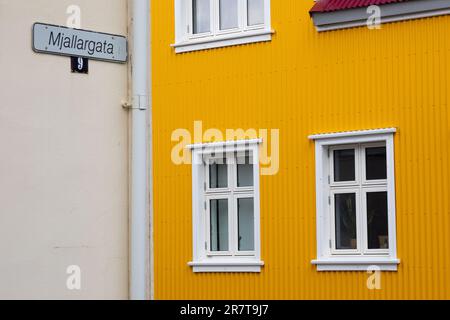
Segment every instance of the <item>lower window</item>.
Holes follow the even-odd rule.
[[[259,181],[258,148],[259,140],[250,140],[227,143],[195,145],[191,146],[193,158],[193,216],[194,260],[188,264],[193,267],[193,272],[259,272],[263,264],[260,260],[259,213]]]
[[[381,270],[395,271],[399,262],[396,256],[394,159],[393,136],[395,129],[378,130],[318,135],[310,137],[316,142],[317,240],[318,246],[317,259],[313,261],[320,271],[335,270],[365,270],[377,268]]]

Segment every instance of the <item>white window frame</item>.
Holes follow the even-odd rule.
[[[261,260],[260,235],[260,210],[259,169],[259,146],[262,142],[261,138],[260,139],[244,140],[190,145],[186,147],[192,151],[192,194],[193,242],[193,261],[187,264],[193,268],[193,272],[259,272],[264,264]],[[228,163],[228,187],[233,189],[231,193],[227,193],[228,188],[215,190],[209,189],[208,170],[208,162],[214,155],[221,154],[231,155],[247,152],[251,152],[253,163],[253,187],[237,187],[236,170],[236,164]],[[219,196],[229,199],[229,231],[229,252],[210,252],[209,247],[209,230],[208,226],[209,212],[209,200],[212,196],[215,200]],[[254,251],[239,252],[235,244],[237,238],[236,229],[231,226],[237,224],[237,208],[230,206],[237,203],[237,198],[247,198],[252,196],[254,200]]]
[[[316,208],[317,258],[311,263],[317,266],[317,271],[366,271],[374,266],[383,271],[396,271],[400,261],[397,257],[396,232],[395,178],[394,157],[394,138],[395,128],[357,131],[327,134],[311,135],[309,139],[315,141],[316,191]],[[334,179],[332,170],[331,150],[338,148],[353,147],[357,145],[363,146],[380,143],[386,146],[387,178],[384,185],[379,179],[366,183],[364,165],[360,168],[355,168],[356,179],[358,179],[358,172],[361,180],[374,190],[383,190],[388,192],[388,218],[389,250],[362,250],[366,245],[358,242],[358,250],[333,250],[334,244],[332,214],[333,203],[332,190],[338,190],[332,188]],[[355,163],[365,163],[365,161],[358,161],[359,154],[355,154]],[[360,210],[364,210],[364,199],[363,203],[356,206]],[[365,241],[363,236],[359,236],[356,241]],[[364,198],[357,196],[357,202]],[[364,213],[357,216],[364,218]],[[357,232],[361,232],[361,228],[357,228]]]
[[[175,44],[170,45],[175,48],[175,53],[180,53],[243,44],[257,42],[270,41],[273,33],[271,27],[270,0],[264,0],[264,23],[252,26],[248,26],[247,19],[247,0],[238,0],[238,13],[239,11],[238,21],[239,27],[227,30],[220,30],[219,23],[219,0],[211,0],[211,7],[210,32],[198,34],[193,34],[192,4],[192,0],[175,0]]]

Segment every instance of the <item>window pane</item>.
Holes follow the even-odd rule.
[[[356,234],[356,197],[355,193],[349,193],[347,194],[335,194],[335,219],[336,249],[357,249]]]
[[[367,194],[367,217],[368,239],[368,249],[385,249],[389,248],[388,237],[388,213],[387,196],[387,192],[371,192]]]
[[[264,0],[247,0],[248,16],[248,25],[250,26],[254,25],[263,24],[264,22]]]
[[[219,0],[220,14],[220,29],[223,30],[235,28],[239,27],[238,26],[238,0]]]
[[[346,150],[334,150],[334,182],[351,181],[355,180],[355,149],[348,149]]]
[[[366,148],[366,179],[368,180],[387,179],[386,152],[386,147],[375,147],[373,148]]]
[[[253,166],[251,158],[248,155],[247,157],[238,159],[237,172],[237,183],[238,187],[246,187],[253,186]]]
[[[253,198],[242,198],[238,200],[238,251],[254,251],[254,202]]]
[[[228,199],[222,199],[218,200],[210,200],[210,245],[211,251],[228,251]]]
[[[210,185],[209,183],[210,188],[227,188],[228,185],[227,180],[227,168],[226,159],[222,159],[217,161],[216,162],[216,163],[210,165],[209,167]]]
[[[193,33],[195,34],[202,33],[210,31],[210,0],[193,0]]]

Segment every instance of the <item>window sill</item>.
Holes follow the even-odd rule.
[[[398,264],[400,263],[400,259],[387,258],[366,257],[358,259],[354,258],[355,259],[347,258],[330,258],[315,260],[311,261],[312,264],[317,266],[317,271],[365,271],[372,270],[376,267],[378,267],[380,271],[397,271]]]
[[[259,273],[265,262],[260,261],[250,262],[240,262],[236,261],[234,262],[228,261],[224,262],[220,261],[214,262],[204,262],[198,261],[200,262],[189,262],[188,265],[193,268],[193,273],[212,273],[216,272],[216,273],[220,272],[224,273],[235,272]]]
[[[203,38],[172,44],[171,46],[175,48],[175,53],[181,53],[223,47],[244,44],[260,42],[270,41],[275,31],[269,30],[259,30],[257,31],[246,31],[238,33],[214,37]]]

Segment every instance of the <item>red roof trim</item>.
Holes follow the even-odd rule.
[[[315,12],[326,12],[342,10],[357,8],[363,7],[367,7],[371,5],[380,5],[408,1],[410,0],[318,0],[310,11],[310,13]]]

